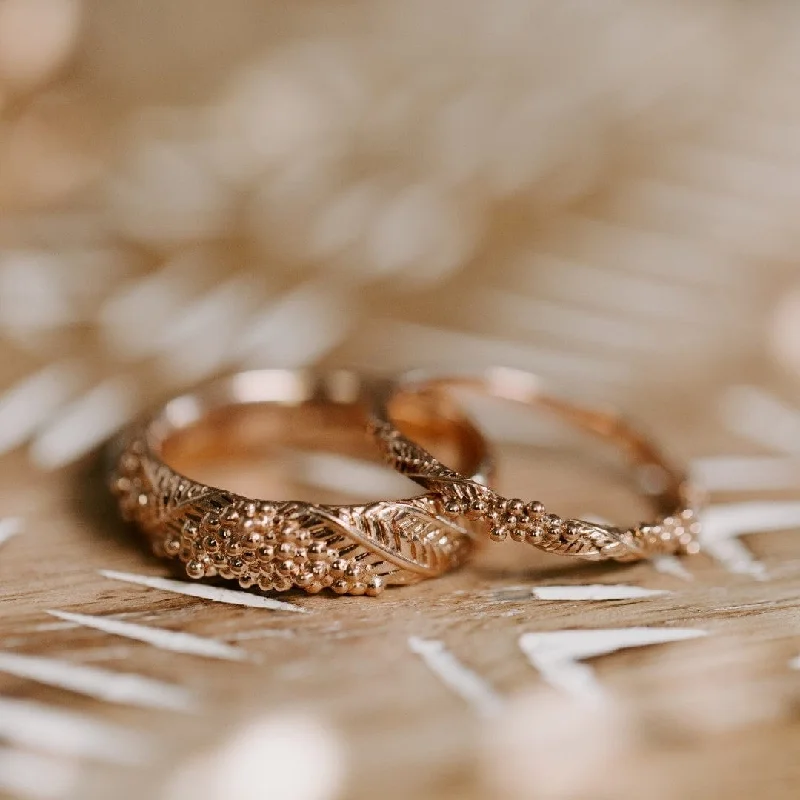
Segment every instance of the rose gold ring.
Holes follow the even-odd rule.
[[[695,553],[699,551],[697,512],[701,494],[689,482],[684,472],[671,464],[653,444],[618,415],[582,408],[541,392],[541,379],[529,373],[505,368],[493,368],[478,376],[460,376],[405,380],[398,386],[385,386],[373,408],[371,426],[377,442],[388,463],[429,490],[440,493],[446,500],[445,511],[454,517],[475,520],[493,541],[508,539],[527,543],[547,552],[593,560],[611,559],[629,561],[665,555]],[[395,402],[418,393],[440,392],[457,387],[468,387],[494,397],[544,407],[576,426],[615,443],[623,448],[635,467],[643,490],[650,498],[659,516],[656,521],[625,528],[578,519],[565,519],[547,512],[542,503],[504,497],[445,465],[424,448],[394,414]]]
[[[327,587],[340,594],[378,595],[387,584],[407,584],[439,575],[461,564],[472,547],[470,524],[444,512],[441,498],[435,491],[402,500],[386,500],[358,505],[336,505],[254,499],[188,477],[191,466],[234,455],[259,458],[270,445],[332,451],[374,458],[378,455],[366,429],[375,384],[349,371],[318,373],[300,371],[266,370],[240,373],[173,400],[123,434],[111,481],[124,517],[139,524],[159,556],[180,559],[191,578],[220,577],[237,581],[242,587],[282,591],[297,587],[314,594]],[[432,447],[446,447],[475,482],[486,481],[489,465],[484,438],[453,403],[440,394],[417,393],[398,408],[404,425]]]

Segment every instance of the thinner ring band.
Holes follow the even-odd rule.
[[[689,481],[685,473],[670,463],[656,446],[618,415],[579,407],[542,392],[540,378],[527,372],[496,367],[479,376],[457,376],[405,381],[399,387],[385,386],[373,409],[370,427],[388,463],[429,490],[441,493],[446,499],[446,513],[476,520],[493,541],[508,539],[528,543],[546,552],[592,560],[632,561],[664,555],[691,554],[699,551],[697,513],[701,494]],[[401,431],[390,412],[397,396],[467,387],[494,397],[547,408],[569,423],[621,446],[637,469],[643,490],[649,495],[659,515],[655,521],[625,528],[578,519],[566,519],[548,513],[541,502],[506,498],[445,465],[419,444]]]
[[[303,371],[265,370],[241,373],[172,400],[152,416],[136,424],[123,434],[110,483],[124,517],[142,527],[157,555],[181,560],[190,578],[219,577],[238,581],[241,586],[281,591],[296,587],[313,594],[327,587],[340,594],[377,596],[387,584],[407,584],[442,574],[464,562],[473,541],[469,522],[445,513],[440,495],[432,492],[402,500],[386,500],[358,505],[336,505],[252,499],[187,477],[171,465],[177,457],[200,457],[241,450],[261,456],[264,446],[277,443],[343,452],[345,438],[356,439],[355,450],[378,456],[365,430],[374,384],[349,371],[317,374]],[[442,402],[442,395],[419,395],[406,405],[405,421],[429,441],[448,443],[465,470],[477,481],[486,481],[490,465],[483,438],[453,402]]]

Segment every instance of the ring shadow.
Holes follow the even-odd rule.
[[[531,566],[519,568],[473,565],[472,569],[475,575],[483,579],[492,580],[505,580],[512,579],[527,582],[536,582],[555,579],[595,579],[619,574],[630,571],[635,565],[634,563],[584,562],[548,567],[541,567]]]
[[[122,519],[115,499],[109,488],[108,477],[110,471],[112,440],[108,440],[85,457],[79,464],[75,472],[73,497],[73,511],[80,520],[84,522],[91,535],[111,541],[127,550],[134,550],[148,559],[151,563],[163,566],[164,562],[153,555],[144,537],[140,534],[135,525]]]

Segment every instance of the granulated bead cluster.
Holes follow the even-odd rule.
[[[482,522],[488,526],[488,536],[494,541],[512,540],[527,543],[551,552],[558,552],[590,558],[614,558],[622,560],[632,560],[644,553],[651,557],[660,554],[695,554],[700,548],[697,538],[701,527],[693,509],[685,509],[675,516],[668,516],[653,523],[643,523],[629,530],[620,529],[576,519],[564,519],[554,514],[548,514],[542,503],[535,501],[528,503],[516,498],[506,499],[485,488],[478,487],[478,497],[469,501],[449,500],[444,507],[447,514],[462,514],[468,518]]]
[[[699,523],[693,510],[693,499],[687,496],[681,499],[688,504],[672,515],[627,529],[576,519],[566,519],[547,513],[543,504],[537,501],[526,503],[519,498],[506,499],[485,486],[466,479],[444,465],[421,447],[401,434],[395,426],[380,418],[371,420],[370,429],[387,463],[431,490],[442,494],[444,513],[451,517],[463,517],[484,526],[489,539],[500,542],[509,539],[528,543],[547,552],[593,560],[610,559],[628,561],[663,555],[698,553]]]
[[[547,513],[543,504],[537,501],[526,503],[519,498],[505,499],[487,489],[471,502],[465,503],[454,500],[447,503],[444,509],[451,514],[464,514],[467,518],[484,522],[490,527],[489,536],[493,541],[503,541],[508,538],[520,542],[528,542],[535,545],[540,545],[549,540],[557,540],[561,538],[568,542],[573,526],[572,520],[566,522],[556,515]]]
[[[244,588],[257,587],[264,591],[287,591],[295,586],[313,594],[329,587],[334,593],[376,596],[385,588],[385,581],[359,551],[356,557],[348,557],[328,541],[342,539],[319,519],[314,519],[314,506],[297,507],[295,503],[275,504],[236,499],[219,509],[203,510],[212,500],[206,495],[192,497],[200,487],[173,474],[160,494],[147,489],[138,453],[128,452],[120,458],[112,486],[125,519],[138,523],[148,532],[155,555],[177,558],[183,562],[188,576],[196,579],[216,576],[237,581]],[[180,506],[180,514],[173,513]]]
[[[226,508],[222,513],[209,512],[198,524],[187,521],[180,537],[170,537],[163,543],[167,555],[177,555],[185,562],[187,574],[194,578],[219,576],[237,580],[245,589],[255,586],[264,591],[285,591],[295,586],[313,594],[329,587],[338,594],[377,595],[384,587],[382,578],[374,574],[371,565],[344,557],[324,539],[315,538],[314,533],[276,505],[244,501]]]
[[[657,552],[659,547],[666,553],[676,552],[689,555],[698,553],[700,549],[698,538],[701,528],[697,514],[692,508],[686,508],[677,515],[665,517],[657,522],[651,523],[642,523],[631,532],[640,547],[650,552]]]

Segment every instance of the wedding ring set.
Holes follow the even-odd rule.
[[[189,578],[223,578],[265,591],[285,591],[296,587],[315,594],[327,588],[339,594],[376,596],[386,587],[438,576],[463,564],[480,540],[524,542],[549,553],[586,559],[625,561],[698,552],[698,492],[649,440],[617,415],[582,408],[542,392],[538,377],[518,370],[491,368],[479,376],[372,379],[351,371],[263,370],[236,374],[171,400],[153,414],[134,424],[120,436],[110,482],[123,516],[139,525],[158,556],[181,561]],[[464,388],[516,403],[540,405],[575,426],[617,444],[626,453],[657,514],[656,520],[626,528],[550,514],[541,502],[503,497],[491,488],[492,460],[486,438],[461,407],[454,390]],[[360,458],[382,456],[387,463],[420,485],[425,492],[405,499],[346,505],[255,499],[190,478],[184,465],[235,454],[258,461],[270,446],[316,449]]]

